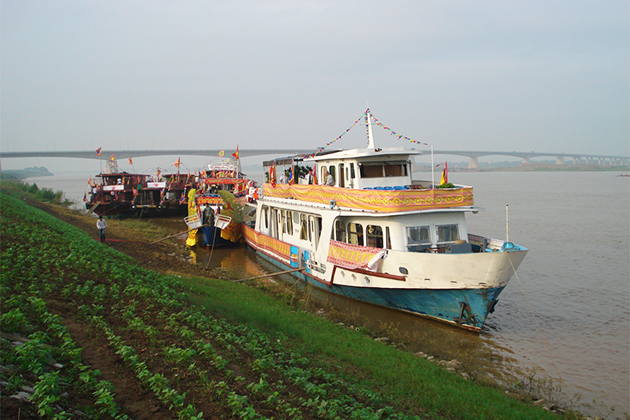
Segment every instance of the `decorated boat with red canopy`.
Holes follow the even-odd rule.
[[[120,170],[115,160],[110,160],[107,164],[106,169],[103,173],[96,175],[100,182],[89,182],[91,189],[89,198],[85,196],[86,209],[102,216],[126,216],[140,214],[144,217],[187,215],[187,192],[196,186],[197,178],[189,174],[179,173],[162,173],[159,169],[155,176],[147,174],[130,173]]]
[[[236,160],[225,159],[209,164],[200,174],[196,192],[190,200],[194,200],[194,206],[189,206],[189,217],[199,219],[199,228],[189,233],[187,245],[192,247],[198,245],[205,247],[223,246],[241,242],[242,237],[241,228],[241,220],[237,217],[232,217],[236,206],[242,206],[245,202],[254,200],[255,182],[247,178],[240,170],[240,163],[237,152],[235,156]]]

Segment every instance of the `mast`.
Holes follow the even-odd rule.
[[[366,111],[366,121],[368,132],[368,149],[375,149],[373,135],[371,124],[371,114],[369,108]]]

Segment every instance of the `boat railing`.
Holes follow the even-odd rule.
[[[409,244],[406,249],[410,252],[439,253],[450,254],[459,254],[476,252],[480,252],[480,247],[475,247],[470,242],[462,241],[455,241],[457,242],[443,243],[436,245],[430,243],[426,244]]]

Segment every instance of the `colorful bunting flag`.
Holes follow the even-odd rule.
[[[113,153],[110,159],[112,162],[115,161],[115,156]]]
[[[132,165],[133,165],[132,157],[129,157],[129,164]]]
[[[239,155],[238,146],[237,144],[236,152],[231,155],[237,160],[239,159]]]
[[[224,150],[221,150],[219,153],[219,157],[223,157],[224,155]]]
[[[292,185],[295,183],[294,174],[294,166],[292,163],[289,174],[288,184]]]
[[[97,150],[96,148],[96,152],[97,156],[101,156],[101,153],[102,149],[100,146]]]
[[[178,160],[174,163],[174,167],[175,166],[179,168],[181,164],[181,161],[179,157]]]

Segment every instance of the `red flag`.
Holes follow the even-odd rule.
[[[441,185],[448,183],[447,163],[448,162],[445,162],[445,166],[443,171],[442,174],[441,181]]]
[[[132,165],[133,165],[132,157],[129,157],[129,164]]]
[[[238,145],[237,144],[236,152],[231,155],[237,160],[239,159]]]
[[[101,156],[101,152],[102,148],[100,146],[97,150],[96,148],[96,152],[97,156]]]
[[[314,164],[313,173],[313,185],[317,185],[317,164]]]
[[[181,164],[180,158],[177,158],[179,159],[175,162],[174,166],[175,166],[179,168]]]
[[[270,169],[269,176],[271,185],[275,188],[276,182],[276,168],[275,163],[273,163]]]

